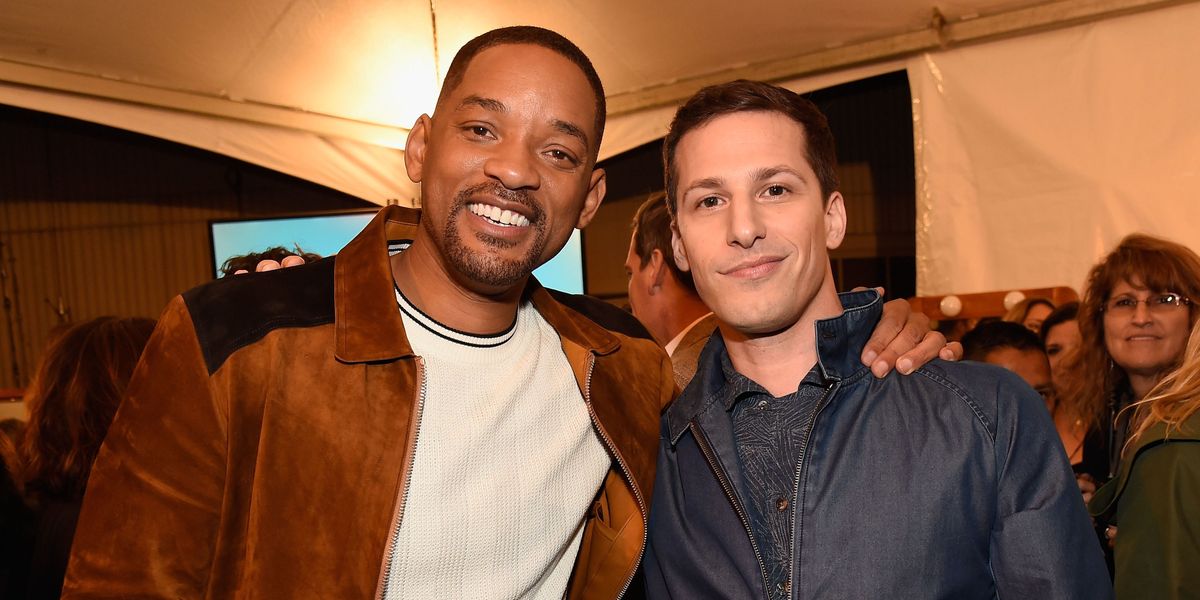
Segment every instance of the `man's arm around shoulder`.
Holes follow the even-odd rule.
[[[998,475],[996,517],[992,533],[991,560],[999,598],[1103,599],[1112,597],[1112,588],[1101,550],[1061,443],[1041,397],[1012,373],[1000,373],[995,385],[997,422],[995,448]]]
[[[121,597],[156,598],[195,598],[207,595],[224,489],[227,412],[214,401],[206,365],[183,297],[177,297],[167,306],[130,382],[125,399],[117,413],[92,470],[76,532],[62,597],[66,599]]]

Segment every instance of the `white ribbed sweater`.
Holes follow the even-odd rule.
[[[594,428],[558,336],[527,301],[521,305],[512,329],[493,337],[472,336],[446,328],[421,313],[397,293],[410,345],[425,363],[425,394],[405,510],[397,536],[387,583],[386,599],[467,598],[562,598],[580,546],[583,519],[612,461]]]

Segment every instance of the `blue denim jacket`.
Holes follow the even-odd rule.
[[[912,375],[874,378],[858,358],[881,313],[881,300],[874,291],[842,294],[844,315],[817,322],[818,367],[830,390],[817,409],[808,448],[798,472],[789,599],[942,598],[1053,598],[1104,599],[1113,596],[1107,572],[1064,451],[1041,398],[1020,379],[1003,369],[975,363],[930,362]],[[697,375],[663,417],[659,459],[644,568],[649,598],[767,598],[763,570],[745,520],[731,421],[719,394],[720,357],[726,350],[718,332],[703,351]]]

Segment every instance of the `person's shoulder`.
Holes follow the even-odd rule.
[[[1000,366],[968,360],[958,361],[949,361],[938,358],[931,361],[917,370],[913,375],[919,375],[941,386],[975,396],[993,395],[1007,391],[1020,390],[1029,387],[1021,378],[1011,371]]]
[[[587,295],[573,294],[547,288],[546,290],[554,300],[582,315],[603,328],[629,338],[653,341],[652,337],[643,325],[631,314],[605,301]]]
[[[228,276],[193,288],[183,293],[182,298],[211,372],[233,351],[261,339],[273,330],[289,327],[306,327],[331,323],[334,319],[334,256],[305,265],[259,273]]]
[[[979,421],[994,435],[998,423],[1005,414],[1014,417],[1033,411],[1045,412],[1044,401],[1027,383],[1014,373],[999,366],[972,361],[950,361],[934,359],[908,376],[891,373],[887,379],[897,385],[922,392],[922,397],[930,401],[951,401],[960,403],[968,407]]]

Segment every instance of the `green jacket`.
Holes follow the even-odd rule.
[[[1100,489],[1088,506],[1093,516],[1102,516],[1118,526],[1115,548],[1115,590],[1117,600],[1141,599],[1170,600],[1200,597],[1200,412],[1196,412],[1165,439],[1166,427],[1160,422],[1149,429],[1122,461],[1119,475]]]

